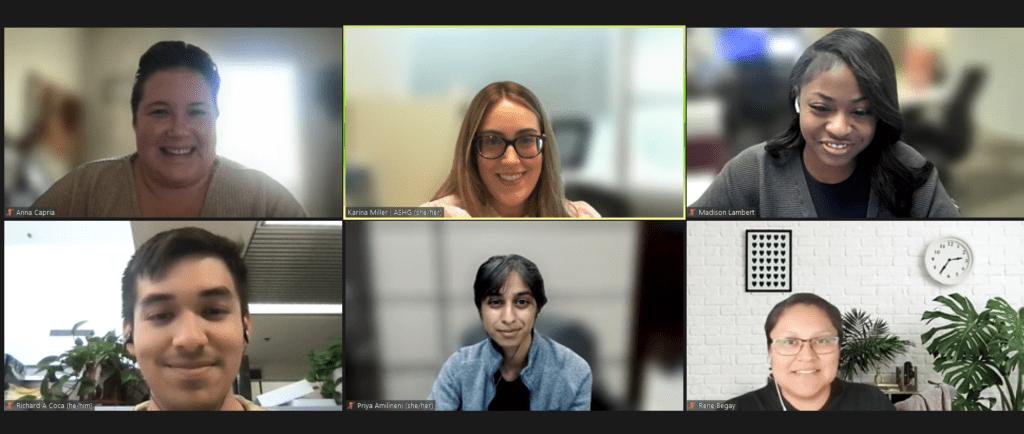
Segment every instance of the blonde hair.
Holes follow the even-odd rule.
[[[470,103],[456,142],[455,154],[451,171],[432,199],[436,200],[454,194],[461,200],[463,208],[473,217],[487,216],[487,205],[493,198],[481,178],[472,143],[484,116],[490,108],[500,101],[506,100],[523,105],[532,111],[540,121],[545,140],[542,152],[543,157],[541,173],[534,190],[525,201],[523,217],[573,217],[566,208],[566,202],[560,172],[560,159],[556,142],[550,122],[538,99],[530,90],[514,82],[507,81],[492,83],[481,90]]]

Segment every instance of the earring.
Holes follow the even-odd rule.
[[[795,110],[798,115],[800,112],[800,107],[798,99],[795,99],[794,102]]]

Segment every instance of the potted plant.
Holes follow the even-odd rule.
[[[894,361],[897,355],[905,354],[913,344],[909,341],[900,339],[896,336],[889,333],[889,326],[884,320],[880,319],[873,321],[867,313],[856,308],[843,314],[842,324],[845,337],[841,347],[839,371],[843,378],[850,380],[858,373],[877,372],[879,365]]]
[[[325,398],[334,399],[336,403],[340,404],[341,394],[336,390],[342,379],[341,375],[343,363],[342,354],[342,345],[341,340],[339,337],[336,343],[322,351],[310,351],[308,357],[311,367],[306,379],[311,382],[321,382],[320,393]]]
[[[988,300],[985,310],[979,313],[968,299],[955,293],[948,297],[940,296],[934,299],[949,308],[953,313],[947,313],[940,310],[924,312],[922,319],[928,323],[937,318],[948,320],[948,324],[930,329],[922,335],[922,342],[932,341],[927,347],[928,353],[935,357],[934,368],[936,372],[944,373],[943,381],[957,388],[958,395],[953,404],[954,410],[992,410],[995,398],[980,398],[981,391],[996,386],[1001,398],[1001,409],[1009,411],[1024,411],[1024,391],[1022,387],[1024,368],[1024,308],[1016,311],[1001,297]],[[1012,373],[1016,368],[1015,380]]]
[[[45,400],[68,400],[73,394],[81,401],[95,401],[101,404],[116,405],[128,405],[140,403],[148,397],[148,391],[135,364],[134,358],[124,349],[123,344],[112,330],[102,337],[91,336],[84,339],[75,336],[78,328],[87,321],[80,321],[72,329],[75,346],[58,356],[46,357],[38,362],[37,368],[46,372],[40,386],[40,393]]]

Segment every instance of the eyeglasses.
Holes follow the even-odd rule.
[[[544,145],[545,137],[540,135],[530,135],[518,137],[514,140],[506,140],[501,137],[489,135],[475,138],[474,143],[479,154],[486,159],[496,159],[502,157],[509,146],[513,146],[517,154],[523,158],[533,158],[541,153]]]
[[[790,356],[798,354],[801,350],[804,342],[808,342],[814,352],[821,355],[833,353],[838,349],[838,337],[823,337],[819,338],[804,339],[792,338],[783,338],[775,339],[773,342],[778,353],[784,356]]]

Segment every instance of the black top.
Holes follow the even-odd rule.
[[[495,386],[495,398],[491,400],[487,407],[487,411],[529,411],[529,390],[522,382],[522,377],[516,377],[516,379],[510,382],[507,381],[502,377],[501,370],[495,374],[495,381],[499,382]]]
[[[850,218],[865,218],[867,214],[870,189],[870,181],[868,170],[858,163],[852,174],[845,180],[836,184],[828,184],[819,182],[810,175],[805,165],[801,164],[811,198],[818,217],[827,219]]]
[[[890,399],[875,386],[866,384],[845,382],[837,378],[832,384],[829,399],[820,411],[895,411],[896,409]],[[729,400],[727,403],[736,405],[736,410],[769,411],[781,411],[782,407],[780,403],[779,395],[774,382],[770,381],[765,387]],[[790,404],[786,401],[786,411],[799,411]]]
[[[522,381],[521,377],[517,377],[514,381],[508,382],[501,376],[500,371],[495,373],[496,389],[496,394],[488,406],[488,411],[530,411],[530,391]]]

